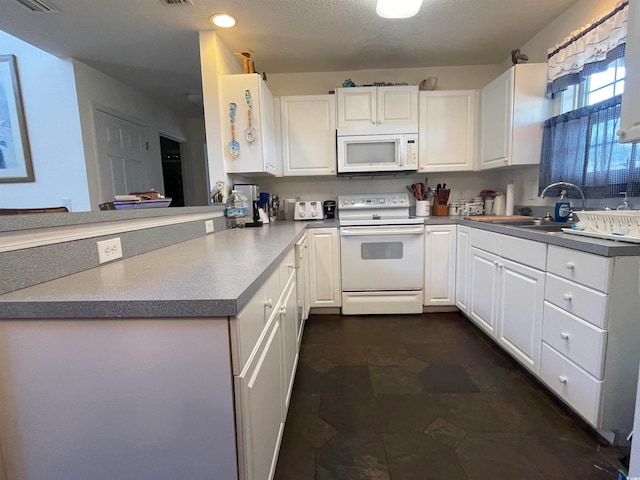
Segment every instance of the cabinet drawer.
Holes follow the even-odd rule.
[[[541,364],[541,378],[551,389],[563,399],[578,413],[594,426],[598,427],[600,398],[602,382],[597,380],[552,348],[543,342]]]
[[[545,300],[582,319],[594,325],[603,329],[607,329],[607,319],[609,296],[602,293],[585,287],[558,277],[552,274],[547,273],[545,293]]]
[[[470,240],[471,246],[490,252],[490,253],[499,254],[500,234],[479,229],[475,228],[471,229]]]
[[[604,357],[607,333],[545,301],[543,313],[543,328],[542,337],[544,341],[599,380],[603,380],[604,368]]]
[[[500,236],[499,252],[500,256],[517,262],[543,271],[545,270],[547,255],[547,244],[540,242],[533,241],[505,235]]]
[[[547,263],[547,271],[555,274],[559,276],[609,294],[609,286],[613,263],[613,259],[570,249],[550,245],[548,250]]]
[[[233,374],[238,376],[248,360],[276,305],[280,296],[279,273],[276,269],[249,301],[243,310],[230,320],[230,328]]]

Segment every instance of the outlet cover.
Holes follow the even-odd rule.
[[[98,256],[100,264],[122,258],[122,249],[120,236],[115,238],[111,239],[97,242]]]
[[[206,219],[205,224],[206,233],[213,233],[214,231],[214,225],[213,220],[207,220]]]

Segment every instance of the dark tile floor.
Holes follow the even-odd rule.
[[[401,480],[612,479],[617,478],[618,458],[624,453],[608,446],[540,386],[535,380],[464,317],[456,313],[396,316],[364,316],[312,315],[306,325],[294,387],[276,472],[276,480]]]

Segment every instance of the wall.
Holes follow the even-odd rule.
[[[90,210],[89,192],[84,159],[83,141],[79,116],[72,60],[55,57],[12,36],[0,31],[0,54],[12,54],[17,57],[18,71],[35,178],[35,182],[23,183],[0,183],[0,208],[21,208],[59,206],[69,199],[72,210],[83,211]]]
[[[498,76],[505,69],[498,65],[480,65],[476,66],[462,66],[411,68],[386,70],[382,69],[353,71],[300,73],[286,74],[268,74],[268,86],[273,96],[317,94],[325,94],[340,86],[346,79],[350,78],[357,84],[369,84],[380,81],[395,83],[405,82],[411,85],[418,85],[423,79],[433,76],[438,78],[437,90],[480,89]]]
[[[163,192],[163,184],[159,135],[162,134],[181,142],[187,141],[186,120],[154,100],[126,85],[74,59],[73,61],[80,119],[82,127],[82,136],[92,210],[97,210],[99,203],[111,200],[100,196],[96,149],[96,141],[93,115],[96,106],[103,107],[109,112],[145,125],[151,158],[157,159],[157,167],[152,173],[149,187]],[[188,157],[182,162],[189,162]]]
[[[200,43],[201,70],[203,89],[203,97],[205,117],[206,147],[209,175],[209,183],[211,187],[219,180],[224,181],[228,189],[230,185],[230,180],[226,173],[224,162],[222,134],[222,125],[219,100],[219,86],[218,77],[222,75],[243,73],[241,66],[231,52],[220,39],[214,31],[202,31],[199,37]]]

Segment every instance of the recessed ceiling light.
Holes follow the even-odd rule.
[[[422,3],[422,0],[377,0],[376,13],[383,18],[406,18],[414,16],[418,13]]]
[[[235,26],[237,20],[233,16],[226,14],[213,14],[210,19],[211,23],[219,27],[224,28],[229,28]]]

